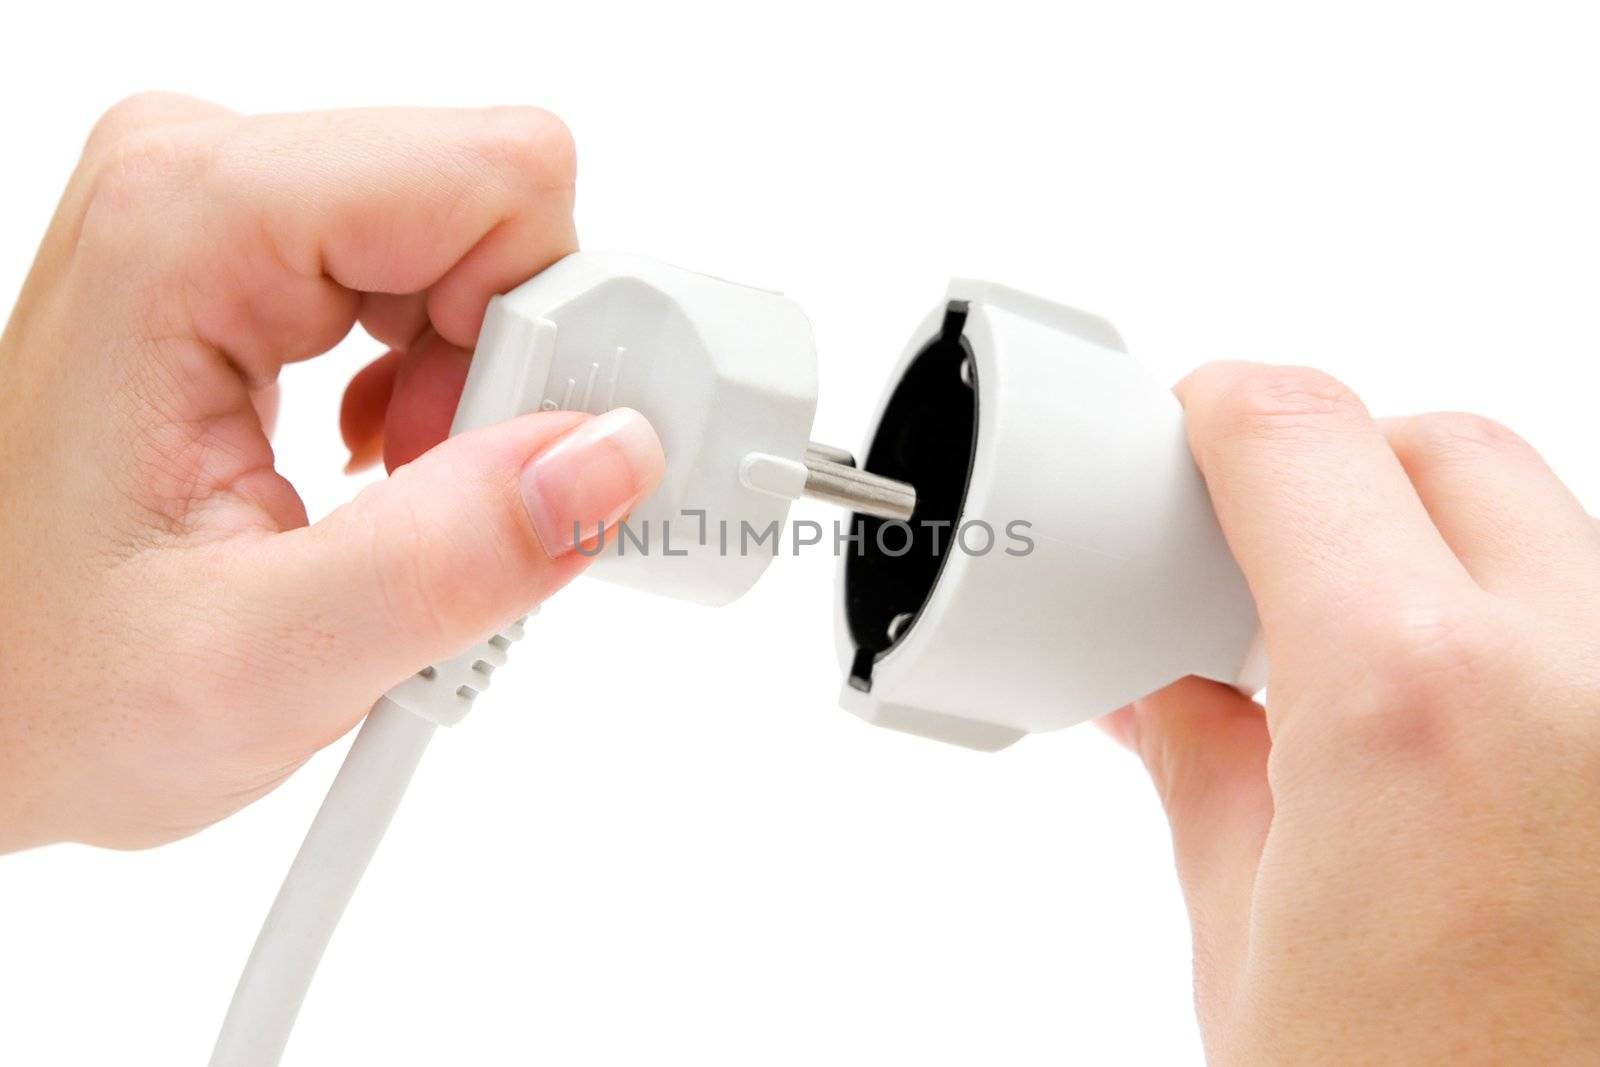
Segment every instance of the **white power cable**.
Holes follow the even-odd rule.
[[[661,529],[695,514],[724,516],[737,529],[763,530],[781,525],[792,499],[814,491],[879,514],[907,514],[913,502],[907,489],[838,464],[839,454],[807,446],[816,402],[816,361],[810,326],[798,305],[782,296],[623,254],[582,252],[567,256],[508,294],[491,298],[451,428],[451,436],[536,411],[635,408],[654,424],[672,459],[660,486],[633,514],[640,530]],[[522,632],[521,619],[485,642],[402,681],[377,703],[355,740],[258,936],[213,1052],[212,1067],[272,1067],[278,1062],[323,950],[392,817],[434,727],[459,722]],[[614,581],[703,603],[726,604],[751,587],[773,558],[760,551],[735,553],[703,532],[700,539],[608,570]]]
[[[432,735],[439,725],[452,725],[466,714],[496,668],[505,664],[510,646],[524,635],[524,617],[461,655],[427,668],[398,685],[375,704],[353,742],[263,924],[240,979],[210,1060],[211,1067],[274,1067],[278,1064],[319,962],[346,907],[388,827]]]
[[[397,705],[387,696],[379,700],[363,723],[268,913],[240,979],[210,1060],[212,1067],[271,1067],[279,1062],[316,969],[338,923],[389,824],[437,725]]]

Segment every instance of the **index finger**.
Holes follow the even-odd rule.
[[[1328,375],[1311,369],[1226,362],[1205,365],[1179,385],[1177,392],[1186,409],[1190,447],[1205,478],[1223,531],[1256,599],[1270,649],[1290,629],[1301,647],[1347,646],[1373,625],[1373,616],[1396,606],[1401,610],[1472,582],[1437,530],[1381,430],[1352,391]]]

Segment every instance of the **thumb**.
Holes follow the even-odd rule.
[[[1214,1004],[1229,1002],[1226,990],[1245,959],[1253,883],[1273,811],[1266,770],[1270,742],[1262,707],[1229,686],[1188,677],[1114,713],[1106,723],[1108,730],[1142,758],[1158,791],[1171,825],[1175,862],[1193,926],[1197,996],[1204,1016],[1208,999]],[[1208,990],[1220,988],[1219,996],[1207,997]]]
[[[316,706],[365,709],[364,703],[427,664],[452,656],[530,610],[576,575],[593,556],[575,551],[579,538],[592,541],[601,522],[611,528],[654,489],[665,468],[659,439],[644,417],[628,408],[593,416],[569,412],[537,413],[447,439],[313,526],[271,536],[267,553],[252,552],[240,601],[266,630],[265,641],[280,646],[272,662],[317,687]]]

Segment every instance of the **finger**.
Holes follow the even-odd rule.
[[[1229,982],[1237,975],[1246,955],[1252,886],[1274,810],[1265,772],[1270,744],[1263,708],[1228,686],[1189,677],[1114,713],[1109,730],[1142,757],[1169,818],[1177,869],[1193,925],[1197,982]]]
[[[599,521],[610,527],[654,489],[665,465],[655,433],[636,411],[619,409],[594,417],[568,412],[534,414],[452,438],[315,525],[276,535],[244,557],[230,591],[261,633],[244,637],[277,651],[270,661],[283,677],[262,680],[276,688],[315,678],[316,698],[304,700],[322,741],[332,740],[351,724],[343,718],[327,719],[329,707],[347,717],[365,710],[359,705],[429,663],[453,656],[525,613],[575,575],[592,557],[574,550],[574,523],[590,538]],[[304,719],[281,725],[290,732],[307,727]]]
[[[361,293],[428,293],[427,306],[434,329],[457,346],[473,345],[489,296],[510,288],[577,247],[571,217],[574,159],[570,136],[558,119],[534,108],[479,110],[369,110],[253,117],[232,121],[222,135],[212,127],[178,126],[168,134],[142,135],[107,164],[98,187],[111,202],[144,210],[101,212],[108,225],[130,227],[95,245],[118,258],[136,246],[146,270],[181,271],[185,284],[167,313],[225,356],[253,382],[271,381],[282,363],[324,352],[346,334],[362,309]]]
[[[1197,370],[1177,388],[1186,410],[1189,440],[1229,544],[1246,577],[1261,614],[1269,655],[1277,663],[1297,649],[1316,656],[1363,639],[1386,603],[1416,605],[1471,583],[1465,571],[1443,540],[1385,438],[1358,398],[1334,378],[1310,369],[1217,362]],[[1292,649],[1277,639],[1288,632],[1296,638]]]
[[[428,326],[427,293],[397,294],[370,292],[363,295],[358,318],[364,330],[378,342],[401,351],[408,350]]]
[[[383,456],[386,467],[391,471],[417,458],[447,437],[471,362],[471,352],[447,342],[429,331],[400,361],[384,427]]]
[[[345,472],[350,473],[374,464],[382,455],[385,422],[402,354],[391,350],[360,370],[346,387],[341,401],[340,420],[341,437],[351,454]]]
[[[1442,536],[1476,581],[1490,592],[1566,601],[1580,594],[1586,601],[1594,586],[1591,577],[1600,545],[1594,524],[1579,502],[1530,445],[1507,428],[1482,417],[1459,413],[1435,413],[1381,421],[1382,429]]]

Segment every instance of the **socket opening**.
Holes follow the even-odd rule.
[[[888,400],[863,465],[863,470],[911,483],[917,490],[916,511],[908,524],[855,514],[851,532],[860,539],[850,550],[843,569],[846,619],[856,651],[848,682],[858,690],[870,691],[872,670],[877,660],[910,632],[936,584],[961,518],[977,442],[977,372],[963,332],[968,312],[966,301],[951,301],[938,334],[913,358]]]

